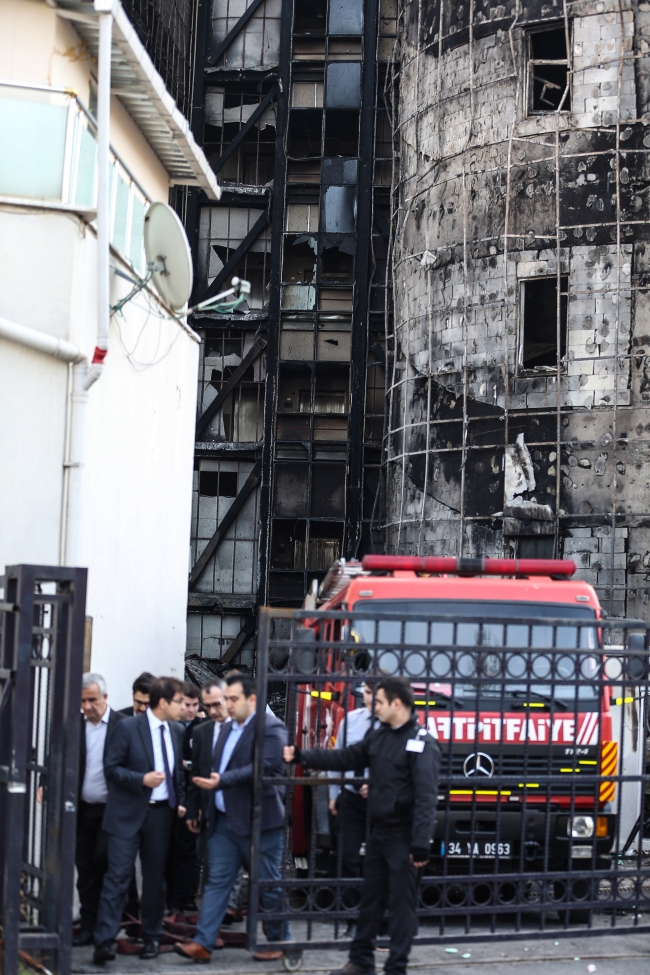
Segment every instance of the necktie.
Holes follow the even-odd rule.
[[[170,769],[165,740],[165,727],[161,723],[160,727],[162,751],[165,776],[168,792],[168,800],[171,808],[176,808],[177,802],[176,792],[173,778]]]

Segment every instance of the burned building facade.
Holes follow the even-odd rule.
[[[573,558],[610,614],[649,617],[650,586],[649,345],[648,151],[650,147],[650,6],[621,0],[557,4],[538,0],[421,4],[411,0],[400,9],[399,168],[393,222],[395,320],[388,387],[386,544],[389,552],[461,555],[505,555]]]
[[[253,665],[256,611],[259,604],[297,606],[334,559],[383,550],[402,553],[573,557],[612,614],[643,615],[650,600],[650,520],[646,513],[650,329],[647,312],[647,154],[650,147],[649,13],[644,4],[606,0],[564,4],[535,0],[418,3],[414,0],[206,0],[198,6],[192,125],[218,176],[224,194],[216,205],[191,194],[185,215],[198,269],[194,302],[221,292],[235,274],[252,282],[247,304],[232,313],[202,312],[192,322],[202,337],[191,550],[188,654],[225,665]]]
[[[344,0],[209,0],[199,8],[194,130],[219,178],[224,195],[216,206],[195,198],[196,302],[225,290],[233,274],[252,282],[246,305],[228,315],[207,311],[192,320],[203,339],[199,385],[188,629],[188,656],[252,667],[258,604],[299,606],[308,590],[338,557],[353,557],[369,547],[373,524],[379,525],[377,502],[384,422],[386,286],[389,241],[394,119],[390,114],[396,44],[396,8],[392,1]]]

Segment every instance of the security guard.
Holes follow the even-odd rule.
[[[388,904],[390,951],[385,967],[386,975],[405,975],[411,944],[416,931],[417,870],[428,862],[436,808],[440,753],[438,744],[418,723],[414,710],[413,690],[405,677],[387,677],[376,685],[375,712],[382,724],[362,740],[345,748],[301,750],[294,745],[283,748],[286,763],[297,762],[308,768],[343,771],[369,767],[368,813],[370,821],[370,836],[366,851],[357,933],[351,944],[348,963],[333,975],[372,975],[374,971],[374,943],[384,907]]]

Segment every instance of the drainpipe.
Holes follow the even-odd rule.
[[[110,103],[111,78],[112,0],[94,0],[94,9],[99,15],[97,99],[98,192],[97,197],[97,281],[98,319],[96,345],[91,365],[86,378],[85,389],[89,388],[101,375],[104,359],[108,351],[110,312]]]
[[[88,390],[101,376],[109,340],[110,306],[110,92],[111,85],[112,0],[94,0],[94,10],[98,15],[97,131],[97,329],[95,349],[90,367],[85,363],[73,366],[69,390],[69,411],[70,423],[64,467],[63,513],[61,537],[61,563],[70,566],[83,566],[85,562],[82,533],[83,519],[83,477]]]

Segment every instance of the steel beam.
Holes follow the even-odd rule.
[[[256,628],[256,623],[254,618],[250,618],[245,621],[240,631],[220,659],[220,663],[229,663],[236,654],[254,633]]]
[[[197,423],[195,440],[198,442],[213,418],[221,408],[246,371],[261,353],[266,346],[266,339],[258,334],[252,347],[219,392],[200,417]]]
[[[278,95],[278,90],[276,86],[273,86],[254,111],[222,154],[218,160],[212,167],[215,173],[218,173],[252,128],[257,120],[271,103]]]
[[[211,558],[218,548],[248,498],[259,482],[261,474],[261,462],[257,461],[242,488],[221,521],[212,537],[192,570],[189,580],[190,590],[197,583]]]
[[[268,211],[265,211],[258,219],[219,273],[218,274],[206,291],[201,301],[217,295],[231,273],[248,250],[268,224],[269,220]]]
[[[264,0],[254,0],[245,11],[224,39],[218,45],[214,53],[210,53],[209,61],[216,63],[225,52],[235,38],[241,31],[251,18]]]
[[[288,120],[291,67],[293,4],[285,1],[281,6],[280,47],[278,69],[278,99],[276,119],[276,139],[271,221],[271,263],[270,272],[267,369],[265,392],[264,443],[262,454],[262,475],[260,492],[259,597],[261,605],[266,603],[268,591],[268,570],[270,559],[272,476],[279,351],[281,290],[281,261],[285,212],[286,184],[286,167],[285,134]]]
[[[362,530],[364,431],[368,336],[368,317],[373,199],[373,171],[376,107],[376,50],[378,27],[378,0],[366,0],[364,7],[364,28],[362,76],[362,94],[360,128],[360,147],[357,212],[357,247],[355,257],[355,300],[352,322],[351,345],[351,389],[349,470],[344,543],[344,550],[347,560],[356,558]]]

